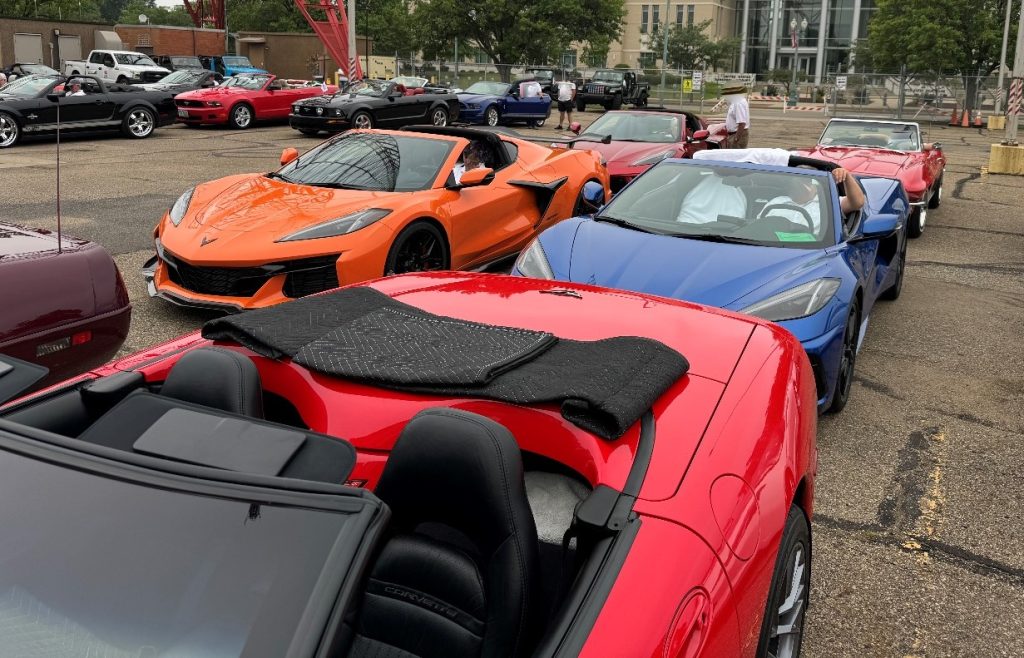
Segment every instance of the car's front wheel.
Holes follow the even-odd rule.
[[[908,236],[911,238],[919,238],[923,233],[927,219],[927,204],[915,207],[909,218],[908,225]]]
[[[352,116],[351,121],[353,128],[358,129],[372,129],[374,124],[373,118],[367,111],[359,111]]]
[[[116,79],[116,83],[121,85],[129,83],[128,82],[128,78],[124,76],[120,76]]]
[[[448,112],[445,108],[439,107],[432,110],[430,117],[432,126],[442,127],[447,126],[449,119]]]
[[[449,248],[445,235],[434,223],[420,220],[412,223],[400,232],[393,243],[386,260],[384,274],[388,276],[397,274],[448,269],[450,261]]]
[[[941,205],[943,189],[944,170],[940,175],[928,203],[928,208],[933,209],[937,208]]]
[[[846,406],[851,392],[859,339],[859,303],[855,298],[850,308],[845,326],[842,350],[832,401],[828,409],[828,413],[838,413]]]
[[[252,107],[246,104],[241,103],[233,107],[229,115],[229,123],[232,128],[241,129],[247,129],[252,125],[254,117]]]
[[[492,127],[500,125],[500,112],[494,105],[488,107],[485,113],[485,124]]]
[[[809,590],[811,547],[810,528],[803,511],[795,504],[789,511],[776,559],[758,645],[757,658],[800,658],[805,612],[809,599]]]
[[[142,107],[137,107],[129,110],[122,122],[122,131],[128,138],[140,139],[148,137],[152,134],[156,126],[156,121],[153,112],[146,108]]]
[[[20,137],[20,127],[15,119],[12,115],[0,112],[0,148],[7,148],[15,145],[18,141]]]

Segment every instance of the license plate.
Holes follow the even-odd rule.
[[[178,109],[178,116],[182,118],[189,118],[190,115],[188,111],[184,109]]]

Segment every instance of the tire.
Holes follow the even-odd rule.
[[[431,222],[421,220],[412,223],[402,230],[395,239],[389,251],[385,264],[384,276],[409,272],[415,272],[450,269],[450,252],[446,237],[441,229]],[[418,252],[421,242],[426,249],[426,252]]]
[[[372,129],[374,126],[374,121],[373,117],[369,112],[363,111],[359,111],[351,116],[350,123],[354,129]]]
[[[841,358],[831,403],[826,413],[835,414],[841,412],[849,400],[853,379],[857,354],[857,347],[859,338],[860,316],[859,302],[855,299],[849,311],[845,327]]]
[[[902,288],[906,264],[907,244],[905,239],[900,254],[900,262],[896,280],[890,287],[880,294],[880,299],[893,301],[899,298]]]
[[[619,94],[617,94],[612,98],[610,110],[617,110],[621,109],[623,102],[622,96]]]
[[[255,118],[253,108],[246,103],[238,103],[230,109],[228,120],[229,126],[236,129],[247,129],[251,127]]]
[[[492,127],[500,125],[500,112],[493,104],[486,109],[484,114],[485,124]]]
[[[430,124],[436,127],[443,127],[448,125],[449,117],[448,110],[443,107],[437,107],[430,111]]]
[[[935,186],[935,189],[929,199],[928,208],[933,209],[937,208],[941,205],[944,175],[944,171],[942,172]]]
[[[16,145],[20,138],[21,134],[20,126],[14,116],[6,113],[0,112],[0,148],[8,148]]]
[[[774,568],[756,654],[757,658],[772,656],[779,658],[800,658],[805,612],[809,598],[811,543],[810,529],[803,511],[794,504],[788,514]],[[779,634],[779,627],[789,628],[791,632]]]
[[[926,206],[917,206],[913,211],[908,221],[908,237],[916,239],[920,237],[924,232],[927,219],[927,203]]]
[[[81,75],[79,71],[77,70],[73,70],[71,76]]]
[[[127,137],[134,139],[143,139],[152,135],[156,128],[156,120],[153,112],[147,108],[139,106],[129,108],[122,122],[121,131]]]
[[[544,126],[546,122],[547,118],[546,117],[541,119],[533,119],[528,122],[531,127],[536,128],[540,128]]]
[[[634,106],[638,108],[646,107],[648,103],[648,98],[646,94],[641,94],[638,99]]]
[[[317,136],[320,131],[312,129],[299,129],[300,133],[305,136]]]
[[[124,76],[119,76],[116,80],[116,84],[127,84],[128,80],[128,78]]]
[[[579,112],[585,112],[586,110],[586,105],[585,103],[581,101],[577,101],[576,106],[576,110]]]

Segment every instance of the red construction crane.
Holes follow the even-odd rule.
[[[293,0],[320,39],[336,64],[349,80],[362,78],[362,70],[358,56],[350,60],[349,55],[348,18],[341,0]],[[316,19],[311,11],[318,15]]]
[[[192,19],[195,27],[212,27],[215,29],[225,29],[225,0],[183,0],[185,8]]]

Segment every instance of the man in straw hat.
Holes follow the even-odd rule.
[[[750,124],[749,107],[746,97],[747,87],[740,85],[726,86],[722,91],[724,99],[728,102],[729,107],[726,119],[726,128],[728,135],[721,146],[725,148],[742,149],[747,148],[749,137],[749,128]]]

